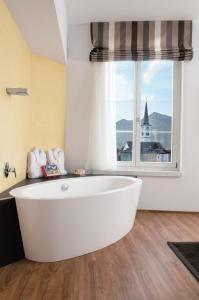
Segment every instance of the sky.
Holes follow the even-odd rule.
[[[141,63],[141,113],[140,117],[142,118],[144,113],[144,109],[147,97],[149,115],[153,112],[157,112],[168,115],[172,116],[172,90],[173,62],[169,61],[159,61],[156,60],[152,61],[145,61]],[[123,119],[132,120],[133,118],[133,104],[135,89],[135,77],[134,73],[135,67],[135,62],[131,61],[121,61],[116,63],[116,90],[117,112],[117,120]]]

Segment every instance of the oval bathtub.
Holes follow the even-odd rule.
[[[142,183],[141,179],[119,176],[93,176],[89,177],[65,179],[60,179],[47,182],[33,184],[11,190],[10,194],[15,197],[26,258],[34,261],[43,262],[50,262],[62,260],[78,256],[101,249],[117,241],[127,234],[133,226]]]

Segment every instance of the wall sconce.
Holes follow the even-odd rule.
[[[9,95],[13,95],[24,96],[28,96],[30,95],[29,92],[27,88],[6,88],[6,93]]]

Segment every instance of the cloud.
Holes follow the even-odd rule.
[[[122,100],[128,101],[132,101],[134,97],[134,82],[128,79],[126,75],[117,73],[116,76],[116,86],[117,100],[120,101],[124,101]]]
[[[150,84],[153,78],[158,74],[160,70],[167,68],[168,68],[168,62],[164,61],[151,61],[148,66],[143,75],[143,78],[146,84]]]
[[[142,95],[141,100],[141,101],[145,102],[147,98],[147,102],[150,102],[155,100],[155,96],[153,95]]]
[[[120,85],[124,86],[128,86],[129,84],[129,83],[125,75],[120,73],[119,75],[117,72],[116,77],[116,82],[119,83],[120,83]]]

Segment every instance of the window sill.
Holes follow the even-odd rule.
[[[122,175],[131,176],[150,177],[181,177],[182,174],[181,171],[174,169],[161,170],[153,169],[143,169],[138,168],[134,169],[130,168],[118,167],[117,169],[113,170],[96,170],[92,171],[92,174],[97,175]]]

